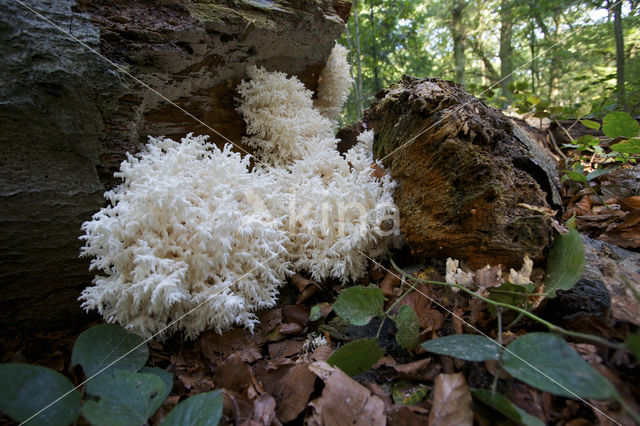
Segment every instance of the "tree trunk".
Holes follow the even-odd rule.
[[[357,117],[361,117],[363,112],[363,79],[361,59],[359,15],[359,7],[358,0],[353,0],[354,18],[355,45],[356,51],[355,53],[357,74],[356,81],[357,88],[356,105],[356,111]]]
[[[91,282],[88,259],[79,259],[81,224],[106,204],[102,193],[119,182],[112,176],[128,152],[135,153],[143,146],[148,135],[180,137],[189,132],[211,135],[214,142],[225,142],[210,129],[167,102],[162,95],[236,143],[244,132],[243,120],[235,111],[235,86],[244,77],[247,66],[253,64],[298,75],[310,90],[315,90],[319,74],[349,14],[350,4],[342,1],[314,2],[193,2],[185,0],[149,1],[46,0],[26,2],[61,28],[114,62],[107,62],[17,2],[0,2],[0,44],[5,59],[0,74],[4,90],[0,107],[1,132],[0,227],[0,322],[2,331],[59,327],[87,319],[77,301],[80,291]],[[125,69],[151,89],[125,75]]]
[[[512,44],[512,28],[513,24],[510,0],[501,0],[500,13],[501,22],[500,37],[500,44],[501,80],[502,94],[507,100],[507,105],[511,104],[513,95],[509,87],[513,81]]]
[[[375,131],[374,156],[382,160],[399,186],[393,195],[400,212],[400,226],[404,240],[415,255],[445,259],[449,257],[467,261],[473,269],[500,263],[506,267],[520,267],[525,255],[540,262],[551,239],[552,225],[548,217],[532,210],[528,206],[559,208],[561,203],[557,188],[559,181],[555,167],[555,160],[499,111],[486,105],[464,91],[457,85],[437,79],[417,79],[405,76],[402,81],[383,92],[380,100],[365,113],[365,123]]]
[[[618,1],[613,5],[614,19],[614,32],[616,44],[616,63],[617,85],[616,89],[617,93],[619,107],[623,108],[625,104],[625,72],[624,67],[625,63],[624,52],[624,44],[622,20],[622,1]]]
[[[379,57],[377,44],[376,23],[373,10],[374,6],[373,2],[370,2],[370,11],[369,15],[370,19],[370,23],[372,31],[371,45],[372,53],[372,57],[374,76],[374,93],[376,93],[382,89],[382,86],[379,74]]]
[[[451,27],[450,25],[454,47],[455,78],[457,83],[463,85],[465,84],[465,58],[464,51],[465,31],[462,20],[462,13],[466,5],[465,1],[457,0],[454,3],[451,13]]]

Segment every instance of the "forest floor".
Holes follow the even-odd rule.
[[[374,424],[412,425],[419,424],[463,424],[471,418],[478,424],[514,424],[506,416],[470,396],[469,389],[496,389],[518,407],[547,424],[583,425],[594,424],[634,424],[618,402],[577,399],[557,396],[534,388],[510,376],[493,360],[473,362],[427,352],[420,344],[411,350],[404,349],[395,342],[396,328],[395,323],[375,318],[363,326],[354,326],[340,320],[331,309],[338,295],[346,288],[334,281],[315,283],[298,275],[282,290],[278,307],[259,313],[260,323],[253,333],[239,328],[223,335],[208,331],[194,341],[185,340],[179,332],[164,342],[150,341],[149,365],[165,369],[173,374],[173,386],[170,395],[150,420],[150,424],[160,424],[169,411],[188,396],[216,389],[223,389],[224,403],[222,424],[299,424],[335,420],[335,424],[372,420]],[[547,331],[538,323],[525,317],[508,329],[506,325],[516,318],[515,312],[502,312],[499,325],[495,312],[481,300],[443,286],[424,284],[404,279],[386,262],[382,269],[372,263],[368,276],[355,284],[380,286],[386,297],[384,308],[389,309],[402,297],[401,305],[409,305],[418,317],[420,342],[446,335],[482,333],[507,345],[518,337],[532,332]],[[638,248],[628,241],[640,241],[640,213],[614,197],[603,200],[591,190],[568,185],[565,195],[566,218],[574,214],[580,217],[577,228],[581,233],[632,249]],[[82,369],[71,364],[72,347],[78,335],[96,322],[75,328],[0,339],[0,362],[24,362],[48,367],[65,375],[77,386],[84,380]],[[625,404],[640,412],[640,366],[628,349],[617,349],[577,339],[568,339],[569,345],[615,386]],[[375,336],[386,352],[369,370],[352,378],[320,363],[330,357],[334,349],[355,339]],[[403,251],[393,257],[406,271],[433,281],[445,281],[445,264],[443,258],[429,264],[411,265]],[[594,321],[590,332],[609,341],[622,342],[635,327],[622,321]],[[627,185],[628,175],[604,177],[618,185]],[[3,415],[0,424],[18,424]],[[315,308],[313,321],[310,315]]]

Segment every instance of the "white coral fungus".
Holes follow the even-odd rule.
[[[347,95],[335,92],[349,89],[349,69],[340,64],[345,52],[338,47],[333,53],[341,57],[329,61],[332,72],[324,73],[322,84],[331,84],[331,89],[319,87],[321,110],[313,106],[312,94],[294,77],[253,67],[249,69],[250,80],[239,85],[241,105],[239,109],[247,123],[247,143],[256,148],[258,158],[272,167],[261,164],[249,170],[249,156],[243,158],[227,146],[222,150],[207,142],[205,137],[188,136],[179,143],[166,138],[151,139],[144,151],[124,161],[117,176],[123,179],[122,184],[105,195],[111,203],[83,225],[85,245],[81,255],[93,256],[91,268],[101,273],[82,294],[83,308],[98,310],[108,322],[117,322],[142,336],[151,336],[176,320],[170,331],[183,328],[190,338],[211,327],[221,334],[237,323],[251,329],[256,321],[255,310],[275,305],[278,287],[284,283],[287,273],[306,272],[318,281],[332,276],[345,281],[359,277],[366,272],[366,256],[383,256],[399,239],[396,208],[391,195],[394,185],[387,174],[380,179],[371,176],[373,132],[364,132],[358,142],[343,158],[335,148],[334,122],[322,113],[332,115],[341,108]]]
[[[474,276],[473,272],[464,272],[459,266],[459,261],[448,258],[446,262],[446,270],[445,281],[449,284],[455,284],[460,285],[466,287],[470,287],[473,282]],[[452,290],[455,292],[459,291],[459,288],[452,287]]]

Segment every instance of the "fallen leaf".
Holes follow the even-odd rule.
[[[517,206],[525,208],[532,211],[543,215],[548,217],[552,217],[556,215],[557,211],[556,211],[544,206],[535,206],[523,203],[518,203]]]
[[[286,335],[297,335],[301,333],[303,329],[303,327],[296,323],[285,323],[281,325],[280,324],[279,330],[281,334]]]
[[[432,409],[429,418],[429,426],[461,425],[467,425],[471,426],[473,423],[473,413],[471,410],[471,396],[469,388],[464,377],[460,372],[455,374],[441,374],[436,377],[435,382],[433,395]]]
[[[213,379],[217,388],[222,388],[236,392],[242,395],[252,383],[252,373],[251,368],[248,364],[244,362],[241,356],[237,354],[232,354],[229,358],[217,366],[215,372]]]
[[[302,274],[294,274],[291,279],[291,283],[297,288],[300,293],[298,298],[297,303],[301,303],[310,298],[316,292],[321,288],[315,281],[305,278]]]
[[[400,285],[401,281],[397,273],[392,273],[394,272],[389,271],[379,284],[379,286],[382,290],[383,294],[387,297],[392,297],[394,294],[394,289]]]
[[[283,341],[269,344],[268,348],[269,352],[269,356],[273,359],[288,357],[298,354],[302,350],[303,342],[299,340],[285,340]]]
[[[326,345],[324,345],[317,347],[310,358],[314,361],[327,361],[330,357],[333,352],[333,349]]]
[[[285,321],[289,323],[294,323],[298,324],[302,327],[304,327],[308,324],[309,320],[309,310],[301,305],[287,305],[282,308],[282,311]]]
[[[286,374],[269,391],[274,397],[277,403],[277,417],[282,423],[286,423],[296,419],[301,412],[305,409],[309,401],[309,398],[314,389],[316,378],[307,365],[303,364],[298,364],[288,370]]]
[[[313,409],[307,420],[307,424],[312,426],[319,425],[331,426],[352,425],[384,426],[386,424],[385,407],[383,400],[376,396],[368,389],[352,379],[339,369],[330,366],[324,362],[316,362],[308,366],[310,370],[319,377],[325,384],[322,395],[310,402],[309,406]]]
[[[267,393],[262,393],[253,403],[253,412],[251,416],[251,420],[257,422],[257,424],[263,426],[267,426],[271,425],[276,416],[275,407],[276,409],[276,401],[271,395]]]
[[[236,353],[241,357],[243,361],[250,363],[262,358],[261,352],[255,337],[247,330],[240,328],[236,328],[229,332],[221,335],[211,331],[203,333],[199,340],[200,349],[203,355],[215,365],[228,358],[231,354]]]

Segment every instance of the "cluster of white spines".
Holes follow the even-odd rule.
[[[350,68],[347,58],[348,52],[346,48],[340,45],[336,44],[319,78],[318,97],[315,103],[316,108],[325,116],[333,120],[337,118],[341,112],[344,104],[348,97],[353,80],[350,75]]]
[[[296,78],[252,67],[248,72],[252,80],[239,85],[240,110],[247,124],[247,143],[256,148],[258,159],[273,167],[249,167],[249,157],[232,152],[229,145],[221,150],[201,137],[186,136],[180,143],[165,138],[151,139],[144,151],[123,161],[118,175],[124,182],[106,195],[111,204],[83,225],[85,245],[81,254],[94,257],[90,267],[100,273],[82,294],[83,308],[98,310],[108,322],[117,322],[142,336],[150,336],[177,320],[168,331],[184,329],[190,338],[211,327],[221,333],[238,323],[251,329],[256,321],[254,311],[275,305],[278,288],[292,271],[307,272],[316,280],[333,277],[346,281],[361,276],[366,270],[367,256],[375,257],[385,253],[399,238],[398,234],[388,235],[379,229],[381,221],[398,216],[391,196],[394,185],[387,174],[380,179],[371,177],[373,132],[362,133],[357,144],[344,157],[335,149],[337,141],[333,135],[335,123],[314,107],[311,94]],[[349,70],[342,62],[346,53],[343,48],[336,48],[329,62],[335,74],[325,72],[319,90],[325,115],[341,108],[350,84]]]

